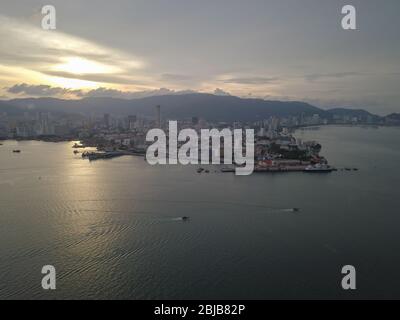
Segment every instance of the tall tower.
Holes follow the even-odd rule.
[[[108,130],[111,126],[111,121],[110,114],[104,114],[103,118],[104,124]]]
[[[161,128],[161,109],[160,105],[157,105],[156,108],[156,122],[157,128]]]

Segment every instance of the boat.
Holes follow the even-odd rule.
[[[21,150],[13,150],[13,153],[21,153]]]
[[[201,173],[205,170],[202,168],[198,168],[197,171],[197,173]]]
[[[335,170],[334,169],[334,168],[326,164],[316,164],[314,165],[310,165],[306,167],[303,171],[303,172],[316,173],[329,173]]]
[[[189,217],[185,216],[184,215],[181,219],[184,221],[190,220],[189,219]]]
[[[94,154],[96,152],[90,152],[86,151],[82,153],[82,158],[88,158],[90,154]]]
[[[90,162],[91,161],[102,159],[110,159],[126,155],[124,152],[116,151],[112,151],[114,152],[95,153],[97,152],[88,153],[87,156]]]
[[[71,147],[76,149],[81,148],[85,148],[85,146],[80,144],[75,143],[75,144]]]

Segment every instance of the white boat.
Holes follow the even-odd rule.
[[[304,170],[304,172],[317,173],[328,173],[334,171],[334,168],[326,164],[318,164],[314,165],[311,165],[307,166]]]

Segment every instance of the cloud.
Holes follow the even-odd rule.
[[[227,92],[219,88],[216,88],[214,91],[214,95],[223,96],[230,96],[230,93]]]
[[[185,94],[194,93],[197,91],[187,90],[183,90],[179,91],[166,88],[161,88],[152,90],[132,91],[124,91],[112,88],[102,87],[89,90],[73,89],[51,86],[43,84],[37,85],[31,85],[24,83],[16,84],[10,87],[3,88],[6,93],[19,96],[38,97],[78,98],[108,97],[126,99],[136,99],[153,96],[168,95],[180,95]]]
[[[129,98],[130,92],[126,92],[114,89],[111,89],[102,87],[100,88],[94,89],[87,92],[81,95],[83,97],[103,97],[122,98]]]
[[[74,90],[58,87],[54,87],[47,85],[30,85],[23,83],[21,84],[17,84],[11,87],[5,88],[8,93],[20,95],[21,94],[29,96],[42,97],[48,97],[64,95],[69,94],[73,94],[77,95],[81,94],[81,90]]]
[[[231,78],[220,80],[221,81],[225,83],[236,84],[255,85],[260,85],[269,84],[275,82],[279,80],[279,78],[275,77],[237,77],[235,78]]]
[[[166,73],[161,75],[161,80],[164,81],[168,81],[177,82],[193,80],[193,77],[188,75],[178,74],[172,74]]]
[[[90,90],[80,96],[85,97],[110,97],[126,99],[138,99],[152,96],[171,95],[180,95],[192,93],[195,93],[195,91],[189,90],[176,91],[171,89],[165,88],[161,88],[153,90],[135,91],[124,91],[113,89],[101,87],[96,89]]]
[[[263,95],[258,97],[265,100],[274,101],[295,101],[299,99],[297,98],[292,96],[286,95]]]
[[[135,99],[158,95],[162,95],[177,94],[177,92],[166,88],[161,88],[156,90],[140,91],[133,92],[131,91],[124,91],[102,87],[95,89],[91,90],[82,95],[84,97],[109,97],[127,99]]]
[[[15,74],[23,72],[35,72],[39,81],[51,84],[54,77],[59,77],[76,79],[80,78],[97,83],[113,83],[134,84],[137,79],[143,77],[140,70],[144,68],[146,63],[132,54],[98,44],[83,38],[60,32],[58,30],[50,32],[20,20],[7,17],[0,14],[0,38],[7,41],[0,41],[0,65],[7,66],[10,70],[14,70]]]
[[[142,79],[136,79],[132,77],[126,75],[116,74],[117,75],[111,74],[102,73],[94,74],[85,74],[81,75],[77,74],[72,74],[67,72],[59,71],[46,71],[45,74],[52,76],[65,78],[70,79],[76,79],[101,83],[121,84],[134,85],[140,85],[142,86],[147,84],[147,81]]]
[[[356,72],[339,72],[337,73],[319,73],[307,75],[305,77],[306,80],[310,81],[314,81],[326,79],[337,79],[349,77],[364,75],[362,73]]]

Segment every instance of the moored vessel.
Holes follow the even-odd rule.
[[[316,165],[311,165],[307,166],[304,170],[304,172],[315,173],[329,173],[335,170],[334,169],[334,168],[326,164],[314,164]]]

